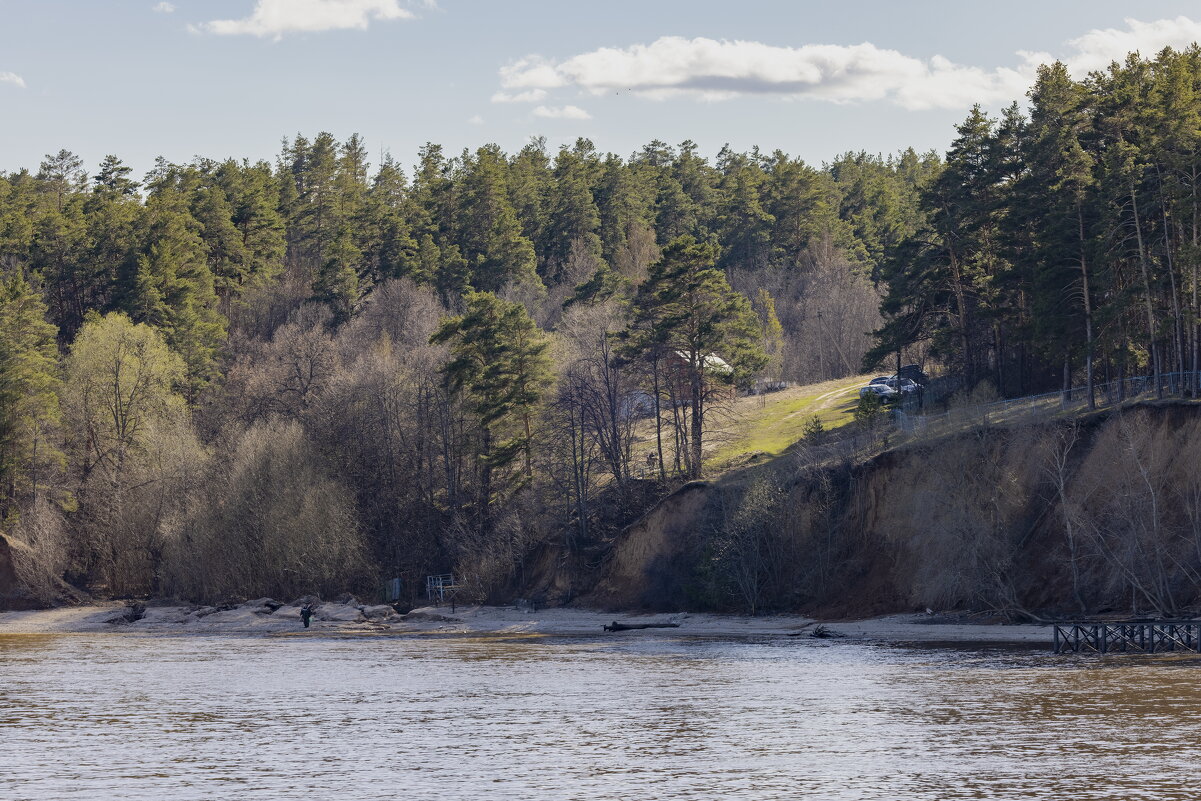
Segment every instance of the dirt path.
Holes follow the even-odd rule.
[[[832,408],[836,405],[837,401],[843,399],[839,396],[848,395],[847,399],[853,399],[847,394],[861,383],[862,377],[856,377],[853,381],[849,379],[847,384],[829,391],[818,396],[808,408],[801,410],[797,410],[788,415],[789,418],[799,414],[805,414],[809,415]]]

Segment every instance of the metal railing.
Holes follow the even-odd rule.
[[[1033,419],[1046,419],[1077,412],[1087,408],[1089,391],[1085,385],[1068,389],[1019,398],[954,408],[942,413],[920,415],[897,410],[895,416],[897,428],[904,433],[923,436],[947,432],[973,426],[1021,423]],[[1157,386],[1154,376],[1139,376],[1094,384],[1092,393],[1095,408],[1115,407],[1125,403],[1163,397],[1198,397],[1201,372],[1188,371],[1162,374]]]
[[[455,579],[454,574],[427,575],[426,589],[427,593],[427,599],[431,601],[437,601],[440,605],[444,603],[448,595],[453,596],[454,591],[458,589]]]

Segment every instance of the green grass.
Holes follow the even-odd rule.
[[[747,455],[760,453],[770,456],[778,455],[803,438],[805,425],[812,416],[816,415],[827,431],[851,423],[858,400],[858,389],[869,380],[867,376],[856,376],[820,384],[794,388],[762,397],[739,398],[725,415],[714,421],[710,436],[711,449],[705,458],[708,471],[717,471],[743,460]]]

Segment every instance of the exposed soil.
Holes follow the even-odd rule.
[[[824,473],[834,486],[832,524],[838,530],[837,573],[821,586],[797,593],[788,604],[774,609],[826,619],[864,618],[897,613],[923,613],[928,609],[990,609],[1016,620],[1130,609],[1130,591],[1095,551],[1081,568],[1089,608],[1082,610],[1072,592],[1062,525],[1063,516],[1047,476],[1041,449],[1064,421],[1050,421],[1038,427],[970,429],[945,437],[901,446],[854,466]],[[660,501],[613,539],[609,552],[592,573],[575,576],[571,601],[588,608],[669,611],[706,609],[695,602],[694,589],[704,581],[705,539],[720,523],[721,508],[729,508],[757,471],[776,469],[770,463],[730,473],[715,481],[690,483]],[[1201,404],[1166,402],[1124,409],[1121,425],[1138,425],[1148,452],[1181,455],[1165,458],[1168,473],[1194,470],[1201,443]],[[1117,417],[1114,412],[1100,412],[1080,420],[1079,441],[1072,452],[1069,494],[1081,502],[1095,502],[1095,481],[1100,471],[1124,469],[1109,463]],[[815,474],[798,475],[784,460],[778,460],[781,475],[792,475],[786,512],[790,518],[812,519]],[[1009,549],[1003,575],[959,575],[975,561],[992,558],[987,548]],[[1189,606],[1188,575],[1168,576],[1179,584],[1182,606]],[[968,546],[984,524],[998,529],[981,543]],[[997,587],[982,587],[983,580],[993,580]],[[799,571],[796,585],[808,585]],[[725,611],[739,608],[732,598]],[[806,535],[803,521],[796,536]]]

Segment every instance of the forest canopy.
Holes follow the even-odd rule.
[[[883,257],[878,276],[887,289],[882,309],[888,321],[866,359],[868,365],[897,349],[927,342],[934,356],[969,385],[987,378],[1005,395],[1024,395],[1080,380],[1089,384],[1136,375],[1154,375],[1157,386],[1165,373],[1196,373],[1199,367],[1199,264],[1201,151],[1201,52],[1196,45],[1180,53],[1167,48],[1151,60],[1132,54],[1123,62],[1075,81],[1061,63],[1040,67],[1026,112],[1015,104],[993,119],[976,107],[960,125],[939,175],[921,188],[922,228]]]
[[[722,150],[710,161],[694,143],[652,142],[628,157],[601,152],[585,138],[553,153],[537,138],[514,154],[490,144],[452,156],[428,143],[408,170],[390,155],[371,165],[365,140],[320,134],[287,138],[275,162],[197,159],[185,165],[160,160],[140,179],[114,155],[89,170],[69,149],[50,154],[36,169],[0,173],[0,526],[37,556],[25,572],[49,592],[59,579],[114,595],[157,594],[206,599],[370,587],[381,578],[453,571],[472,576],[481,598],[511,583],[530,550],[551,537],[582,548],[611,511],[637,508],[648,480],[660,488],[701,475],[711,408],[766,382],[818,383],[905,359],[969,388],[984,380],[1004,395],[1028,394],[1080,379],[1198,369],[1201,143],[1201,50],[1130,59],[1076,81],[1061,63],[1040,68],[1027,111],[1015,105],[994,119],[977,106],[960,126],[946,157],[906,150],[890,157],[850,152],[817,167],[781,152]],[[638,419],[651,419],[653,470],[635,470],[633,444]]]

